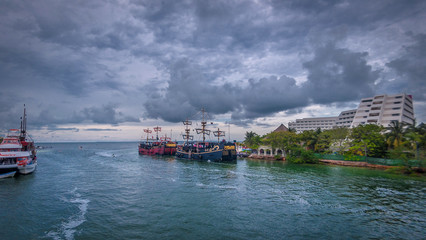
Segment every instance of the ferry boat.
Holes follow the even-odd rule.
[[[176,152],[177,143],[171,141],[171,138],[165,137],[158,138],[158,133],[161,132],[161,127],[156,126],[154,130],[157,134],[156,138],[153,137],[149,138],[149,134],[153,131],[148,128],[143,131],[147,134],[147,138],[145,142],[141,142],[138,147],[140,156],[141,155],[174,155]]]
[[[21,174],[28,174],[34,172],[37,166],[37,160],[35,147],[34,142],[31,138],[27,133],[26,128],[26,111],[24,105],[24,115],[21,122],[21,129],[10,129],[8,133],[3,140],[0,145],[0,173],[3,176],[9,176],[14,175],[13,172]]]
[[[217,162],[228,161],[235,161],[237,157],[235,144],[224,140],[220,142],[220,137],[224,135],[224,131],[216,130],[218,131],[213,131],[214,135],[218,137],[218,143],[206,142],[205,136],[211,134],[211,130],[206,129],[207,122],[205,119],[205,113],[204,109],[201,109],[202,115],[201,129],[196,129],[197,133],[203,135],[203,142],[193,142],[193,136],[189,134],[190,130],[189,126],[193,124],[188,119],[182,123],[185,125],[185,133],[183,137],[186,143],[177,150],[176,155],[179,158],[196,160]]]

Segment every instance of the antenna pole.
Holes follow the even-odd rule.
[[[230,124],[228,121],[228,142],[230,142],[230,134],[231,136],[230,128]]]

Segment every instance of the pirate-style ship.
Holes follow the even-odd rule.
[[[195,160],[208,161],[218,162],[225,161],[235,161],[237,157],[235,144],[224,140],[220,141],[220,137],[224,136],[225,132],[218,129],[217,131],[213,131],[213,133],[218,139],[217,143],[210,142],[206,142],[206,135],[210,135],[211,131],[206,128],[207,122],[205,118],[205,112],[204,107],[201,111],[202,115],[201,128],[195,129],[198,134],[202,134],[202,142],[193,142],[193,136],[189,134],[190,130],[189,126],[193,124],[188,119],[182,123],[185,125],[185,133],[182,138],[187,141],[177,150],[176,155],[179,158]]]
[[[164,136],[166,137],[160,137],[159,139],[158,133],[161,132],[161,127],[156,126],[158,127],[154,127],[154,131],[156,132],[156,137],[155,139],[153,135],[150,139],[148,134],[152,134],[152,130],[148,129],[144,129],[145,134],[146,132],[147,137],[145,142],[140,142],[138,149],[139,149],[139,154],[142,155],[173,155],[176,153],[176,149],[177,145],[175,142],[172,142],[170,137]]]

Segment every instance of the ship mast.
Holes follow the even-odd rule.
[[[220,142],[220,138],[221,136],[225,136],[225,132],[224,131],[220,131],[219,127],[217,131],[213,131],[214,135],[214,136],[218,137],[218,144]]]
[[[148,141],[150,132],[151,133],[152,133],[152,129],[151,131],[148,127],[147,129],[143,129],[144,132],[147,133],[147,143]]]
[[[161,132],[161,127],[158,127],[158,126],[154,128],[154,131],[156,132],[156,136],[157,142],[159,140],[158,133],[159,132]]]
[[[192,125],[192,122],[187,119],[184,122],[183,120],[183,124],[187,127],[185,127],[185,135],[183,135],[183,139],[186,140],[187,143],[187,145],[189,140],[193,140],[193,136],[189,134],[190,132],[189,124],[190,125]]]
[[[26,107],[24,103],[24,111],[23,115],[21,122],[21,141],[24,141],[26,137]]]
[[[210,130],[205,129],[207,122],[205,120],[205,109],[203,108],[201,109],[202,115],[202,123],[201,121],[202,128],[200,129],[196,129],[197,133],[198,134],[202,133],[203,135],[203,143],[205,143],[205,135],[210,135]]]

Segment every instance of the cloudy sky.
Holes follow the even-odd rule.
[[[272,131],[280,124],[304,117],[336,116],[343,110],[356,108],[361,98],[382,94],[408,93],[413,95],[417,122],[426,122],[426,1],[385,0],[377,1],[312,0],[280,1],[268,0],[248,1],[154,0],[148,1],[126,0],[82,1],[40,0],[0,0],[0,129],[17,128],[24,103],[27,107],[29,128],[36,141],[106,141],[139,140],[144,128],[159,125],[167,133],[178,139],[182,130],[181,121],[205,107],[215,122],[214,126],[231,131],[231,138],[241,140],[246,130],[262,134]]]

